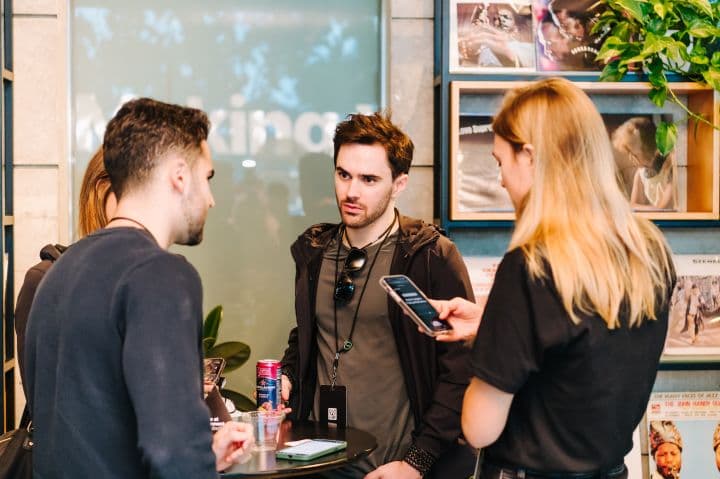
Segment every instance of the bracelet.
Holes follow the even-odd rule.
[[[413,444],[410,447],[403,460],[419,472],[423,476],[429,472],[435,461],[435,457],[430,453],[420,448]]]

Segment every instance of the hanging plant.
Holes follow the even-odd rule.
[[[706,0],[601,0],[597,3],[606,7],[593,29],[593,33],[608,32],[596,58],[605,65],[600,77],[601,81],[620,81],[629,73],[636,73],[645,77],[651,86],[648,96],[655,105],[662,107],[668,99],[677,104],[693,119],[720,129],[706,118],[690,110],[673,91],[672,82],[668,80],[668,73],[676,74],[685,79],[720,91],[720,28],[717,23],[720,16],[720,3]],[[677,123],[662,122],[657,128],[656,139],[657,148],[664,156],[674,149],[677,138]]]

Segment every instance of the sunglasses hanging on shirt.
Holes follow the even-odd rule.
[[[352,246],[345,261],[343,269],[336,283],[334,295],[335,301],[342,303],[348,303],[353,297],[355,290],[355,285],[353,279],[353,275],[363,269],[367,261],[367,254],[364,249],[353,247]]]

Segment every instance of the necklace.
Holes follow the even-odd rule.
[[[128,221],[134,223],[140,227],[140,228],[146,232],[151,234],[147,227],[145,225],[138,221],[132,218],[120,216],[115,216],[108,221],[108,224],[114,221],[119,220],[123,220]]]
[[[396,222],[397,218],[397,212],[396,212],[392,222],[390,224],[375,240],[371,241],[364,246],[357,249],[361,249],[363,250],[375,243],[384,237],[387,237],[394,226]],[[350,247],[354,248],[347,233],[347,229],[343,224],[343,235],[347,242]]]

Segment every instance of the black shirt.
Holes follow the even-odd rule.
[[[36,478],[68,477],[127,478],[217,478],[207,410],[202,397],[202,294],[199,275],[185,259],[161,249],[149,234],[135,228],[112,228],[98,231],[71,246],[49,271],[40,285],[31,308],[26,337],[26,375],[34,422],[33,469]]]
[[[620,317],[621,327],[610,330],[599,316],[580,315],[580,324],[574,324],[565,311],[551,278],[543,282],[530,279],[523,253],[518,248],[506,254],[499,266],[474,346],[472,364],[474,375],[496,388],[514,395],[506,425],[498,440],[486,449],[486,459],[489,463],[552,472],[587,472],[620,464],[632,446],[632,433],[643,415],[656,375],[656,369],[663,347],[668,319],[667,300],[654,321],[644,321],[640,327],[627,328],[627,317]]]

